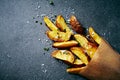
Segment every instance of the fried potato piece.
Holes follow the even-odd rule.
[[[84,49],[80,47],[73,47],[69,49],[77,56],[77,57],[81,59],[82,62],[86,65],[87,65],[89,61],[88,62],[88,58],[84,52]]]
[[[75,60],[74,56],[70,51],[66,50],[57,50],[53,51],[51,55],[53,55],[51,56],[57,59],[62,60],[69,63],[73,64],[74,60]]]
[[[69,41],[63,42],[57,42],[53,43],[53,47],[58,48],[66,48],[75,46],[79,43],[77,41],[73,40]]]
[[[75,38],[78,42],[84,49],[88,49],[92,47],[91,45],[88,45],[89,41],[83,36],[79,34],[75,34],[74,36]]]
[[[84,29],[77,19],[73,14],[70,18],[70,24],[73,30],[80,34],[83,34],[84,33]]]
[[[73,73],[78,74],[80,70],[81,71],[84,67],[77,67],[79,68],[73,67],[75,68],[68,68],[66,71],[69,73]]]
[[[97,49],[97,47],[93,47],[84,51],[88,53],[87,54],[91,57],[89,58],[92,58]]]
[[[66,32],[54,31],[46,31],[46,33],[49,38],[49,39],[60,42],[68,41],[70,39],[71,35],[69,32],[64,33]]]
[[[88,27],[90,28],[88,30],[90,35],[99,45],[101,42],[101,37],[96,33],[92,27]]]
[[[52,22],[46,15],[44,18],[44,21],[48,28],[53,31],[58,31],[59,30]]]
[[[83,60],[77,59],[76,58],[73,64],[73,67],[82,67],[86,65],[81,61]]]
[[[76,68],[85,66],[85,65],[80,59],[76,58],[73,63],[69,64],[69,63],[67,64],[71,67],[75,67],[73,68],[77,67]]]
[[[68,27],[63,17],[61,16],[63,15],[58,15],[56,19],[56,25],[61,31],[66,32],[71,32],[73,34],[72,30]]]
[[[75,37],[75,38],[81,46],[82,47],[86,50],[87,53],[90,57],[91,59],[97,49],[97,45],[93,43],[91,43],[83,36],[79,34],[77,34],[73,36]]]

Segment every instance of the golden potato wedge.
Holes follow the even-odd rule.
[[[58,31],[59,30],[52,22],[46,15],[44,18],[44,21],[48,28],[53,31]]]
[[[70,48],[71,51],[79,58],[80,58],[83,63],[87,65],[89,61],[88,59],[88,55],[87,57],[85,53],[84,54],[84,49],[80,47],[74,47]]]
[[[80,71],[85,67],[80,67],[76,68],[77,67],[73,68],[68,68],[66,71],[69,73],[79,74],[79,70]]]
[[[73,40],[69,41],[63,42],[57,42],[53,43],[53,47],[58,48],[66,48],[75,46],[79,43],[77,41]]]
[[[50,39],[54,41],[60,42],[67,41],[70,39],[71,35],[72,34],[68,32],[64,33],[66,32],[54,31],[46,31],[46,33],[49,38]]]
[[[75,38],[81,46],[82,47],[86,50],[87,53],[90,57],[91,59],[97,49],[97,45],[88,41],[84,36],[77,34],[73,36],[75,37]]]
[[[97,47],[92,47],[92,48],[85,50],[90,57],[91,58],[92,58],[97,49]]]
[[[79,34],[75,34],[74,36],[75,38],[81,46],[82,47],[85,49],[88,49],[92,47],[91,45],[88,45],[89,41],[83,36]]]
[[[88,30],[90,35],[99,45],[101,42],[101,37],[96,33],[92,27],[88,27],[90,28]]]
[[[61,31],[66,32],[71,32],[73,34],[72,30],[68,27],[63,17],[61,16],[63,15],[58,15],[56,19],[56,25]]]
[[[89,34],[87,35],[86,36],[87,40],[97,46],[99,46],[97,42],[96,44],[96,42]]]
[[[82,67],[86,65],[80,60],[81,59],[76,58],[73,63],[65,63],[67,64],[71,67],[75,67],[73,68],[77,67],[75,68],[79,67]]]
[[[80,59],[75,59],[74,63],[75,65],[79,65],[84,64]]]
[[[84,29],[77,19],[73,14],[70,18],[70,24],[73,30],[80,34],[83,34],[84,33]]]
[[[74,59],[74,55],[69,51],[67,50],[57,50],[53,51],[51,55],[53,55],[51,56],[57,59],[62,60],[69,63],[73,64],[75,57]]]

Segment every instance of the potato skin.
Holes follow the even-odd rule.
[[[79,23],[77,19],[73,14],[70,18],[70,24],[73,30],[80,34],[84,34],[84,29],[81,24],[82,23]]]
[[[71,64],[73,64],[73,63],[75,59],[74,55],[69,51],[67,50],[54,50],[51,54],[51,56],[57,59],[59,59],[63,61],[67,62]]]
[[[61,42],[57,42],[53,43],[53,45],[52,46],[56,48],[67,48],[75,46],[79,45],[78,44],[78,42],[74,40],[70,40],[72,41]]]
[[[83,48],[81,47],[73,47],[69,49],[72,51],[71,52],[75,54],[78,58],[80,58],[82,62],[86,65],[90,62],[89,61],[88,57],[85,53]]]

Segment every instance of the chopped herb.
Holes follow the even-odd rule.
[[[57,16],[58,15],[54,15],[55,19]]]
[[[49,51],[49,48],[44,48],[45,51]]]
[[[53,0],[50,0],[49,4],[50,2],[50,5],[54,5],[54,4]]]
[[[40,22],[40,25],[42,25],[42,22]]]
[[[64,52],[62,53],[67,55],[68,53],[69,52],[64,51],[66,52]]]
[[[38,21],[35,21],[35,23],[38,23]]]

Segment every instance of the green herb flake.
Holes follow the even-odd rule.
[[[50,5],[54,5],[54,4],[53,0],[50,0],[49,4],[50,2]]]
[[[44,49],[45,51],[49,51],[49,48],[45,47]]]
[[[58,15],[54,15],[55,19],[57,16]]]
[[[42,25],[42,22],[40,22],[40,25]]]
[[[35,21],[35,23],[38,23],[38,21]]]
[[[64,52],[62,53],[67,55],[68,53],[69,52],[64,51],[66,52]]]

